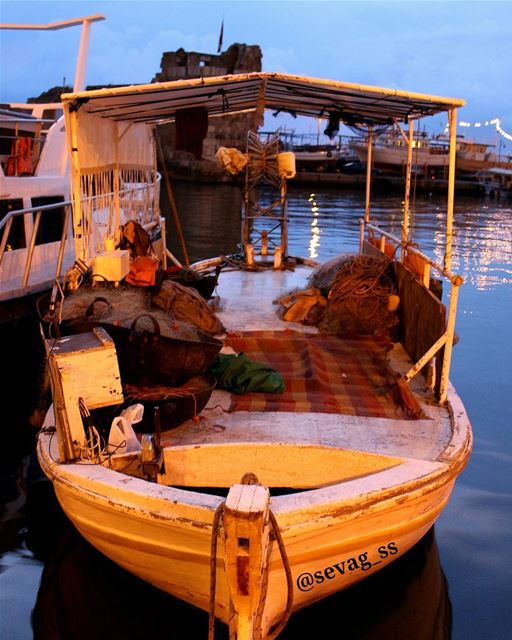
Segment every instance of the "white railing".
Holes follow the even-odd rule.
[[[25,252],[26,256],[23,260],[21,287],[26,288],[29,282],[37,237],[41,224],[41,216],[45,212],[65,209],[65,213],[59,247],[55,260],[54,280],[61,276],[62,267],[68,236],[68,232],[72,227],[72,201],[62,201],[52,204],[39,206],[11,211],[0,221],[0,274],[5,254],[10,252],[9,245],[9,240],[14,220],[29,214],[33,214],[33,223],[29,238],[24,236],[26,246],[15,250],[18,252]],[[148,231],[158,225],[160,220],[159,205],[159,187],[160,175],[154,183],[127,185],[119,194],[122,205],[124,222],[134,220],[143,226]],[[92,215],[90,228],[91,241],[98,245],[103,243],[105,234],[101,231],[107,228],[105,222],[101,220],[102,212],[95,208],[99,196],[92,196],[82,201],[82,205],[87,202],[91,211],[98,215]],[[112,202],[114,193],[104,194],[101,198],[108,197]],[[102,211],[108,215],[109,211]]]
[[[32,214],[34,218],[32,229],[29,240],[21,250],[26,252],[21,285],[23,288],[27,287],[31,271],[32,263],[37,236],[40,228],[41,217],[43,212],[64,209],[65,213],[64,217],[61,237],[56,261],[55,278],[60,276],[69,226],[71,222],[72,209],[71,206],[71,201],[62,201],[56,203],[12,211],[7,214],[0,222],[0,231],[1,235],[0,246],[0,270],[7,249],[10,234],[14,220],[27,214]]]
[[[446,401],[449,379],[453,342],[455,334],[455,323],[457,308],[459,288],[463,283],[463,277],[446,269],[421,252],[413,243],[405,242],[401,239],[373,224],[367,223],[360,219],[360,252],[362,249],[366,230],[380,235],[378,242],[378,249],[384,253],[387,238],[393,243],[396,249],[401,248],[401,257],[402,263],[407,254],[413,254],[421,258],[425,265],[421,280],[427,288],[430,280],[430,268],[434,269],[441,276],[450,283],[450,297],[445,331],[439,338],[402,377],[407,383],[424,367],[429,364],[435,355],[444,347],[439,390],[439,399],[442,404]],[[429,386],[434,387],[434,379]]]

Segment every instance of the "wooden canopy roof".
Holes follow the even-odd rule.
[[[306,116],[328,118],[332,116],[347,124],[390,124],[395,121],[403,122],[410,118],[417,119],[463,106],[465,102],[460,99],[440,97],[391,89],[279,73],[258,72],[113,88],[64,94],[61,100],[72,110],[79,108],[101,117],[130,122],[158,122],[172,120],[179,109],[198,107],[206,108],[209,116],[214,116],[260,109],[266,109]]]

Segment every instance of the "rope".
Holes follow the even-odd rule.
[[[287,623],[291,614],[293,603],[293,586],[291,570],[285,547],[277,521],[272,511],[269,511],[269,518],[273,536],[277,542],[286,577],[287,587],[287,600],[285,610],[281,619],[270,631],[266,640],[274,640],[283,629]]]
[[[386,304],[389,296],[394,290],[394,284],[391,279],[385,272],[389,265],[389,261],[368,256],[357,256],[341,265],[329,294],[329,299],[336,303],[354,298],[359,299],[371,296]]]
[[[386,258],[376,258],[371,256],[359,255],[344,262],[338,271],[328,297],[328,305],[320,325],[321,331],[337,334],[349,333],[356,334],[371,334],[378,330],[382,330],[392,327],[395,316],[388,311],[388,299],[396,290],[392,274],[387,270],[391,262]]]
[[[212,529],[212,533],[210,557],[210,593],[209,610],[208,633],[208,640],[214,640],[215,607],[216,589],[216,570],[217,548],[217,541],[225,506],[225,501],[220,503],[215,512]]]
[[[270,540],[276,540],[286,577],[287,589],[287,599],[284,613],[280,621],[273,626],[264,640],[274,640],[281,632],[287,623],[291,614],[293,605],[293,583],[291,570],[284,543],[277,521],[273,513],[269,508],[269,522],[271,533]],[[210,590],[208,636],[208,640],[214,640],[216,580],[217,540],[222,522],[225,505],[225,500],[219,504],[215,512],[212,528],[210,563]],[[256,617],[258,638],[261,638],[261,623],[268,583],[268,565],[271,546],[269,543],[263,569],[263,583],[257,610]],[[248,472],[241,478],[241,483],[249,485],[260,484],[255,474]],[[234,616],[233,606],[230,602],[230,619]]]

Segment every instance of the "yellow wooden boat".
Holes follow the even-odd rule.
[[[385,350],[375,337],[329,336],[301,323],[283,321],[274,302],[294,290],[307,290],[317,265],[287,255],[285,203],[287,171],[280,172],[277,156],[251,133],[249,137],[241,255],[220,273],[217,291],[221,304],[217,314],[225,328],[223,351],[243,352],[274,365],[286,381],[285,394],[235,394],[216,388],[204,410],[176,428],[142,436],[140,447],[124,451],[109,449],[88,424],[89,411],[121,405],[125,397],[114,342],[103,329],[46,341],[54,401],[38,439],[38,457],[66,513],[84,537],[119,565],[164,590],[210,613],[210,628],[204,634],[213,637],[215,617],[228,624],[234,638],[276,638],[293,612],[371,575],[410,549],[432,526],[448,500],[456,478],[468,461],[472,444],[471,427],[463,405],[449,381],[458,290],[463,278],[451,272],[456,110],[464,101],[395,90],[273,73],[254,73],[63,95],[73,172],[75,241],[82,268],[107,252],[116,281],[120,261],[104,238],[118,240],[122,223],[143,210],[148,231],[163,231],[158,209],[152,125],[173,118],[177,108],[202,108],[212,117],[252,110],[256,124],[266,108],[367,125],[370,151],[373,125],[407,122],[408,176],[400,239],[379,229],[370,218],[370,185],[368,181],[365,219],[361,221],[359,253],[380,258],[389,253],[398,284],[399,340]],[[408,212],[414,120],[444,111],[449,113],[451,147],[444,264],[438,265],[409,241]],[[279,193],[277,211],[278,241],[257,229],[250,187],[271,167]],[[430,269],[446,280],[450,290],[448,314],[431,288]],[[153,183],[152,198],[142,200],[136,187],[127,195],[126,184]],[[219,257],[192,266],[199,274],[224,262]],[[153,243],[164,265],[170,257],[159,235]],[[402,405],[390,396],[401,389]]]

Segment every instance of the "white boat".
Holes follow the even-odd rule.
[[[352,137],[340,135],[327,142],[320,143],[320,131],[317,135],[311,134],[298,134],[285,130],[279,133],[285,149],[294,153],[298,172],[325,172],[342,171],[345,164],[356,161],[357,157],[351,148]],[[328,139],[324,135],[324,140]]]
[[[52,288],[56,275],[57,256],[62,253],[62,269],[67,270],[74,262],[74,245],[71,232],[70,183],[63,115],[53,122],[45,135],[28,136],[36,127],[40,131],[46,120],[22,118],[12,111],[0,115],[3,124],[17,127],[12,146],[29,143],[29,159],[12,153],[8,155],[0,171],[0,279],[1,323],[13,321],[33,309],[35,298]],[[33,160],[30,148],[34,140],[39,140],[40,154]],[[18,169],[24,166],[35,167],[32,171],[18,174]],[[67,237],[63,239],[64,229]]]
[[[75,256],[72,234],[70,176],[62,103],[10,103],[0,113],[0,129],[2,133],[2,150],[0,157],[0,324],[12,322],[33,310],[35,299],[51,289],[55,279],[72,266]],[[75,79],[75,91],[84,88],[85,68],[90,24],[104,17],[98,14],[47,25],[1,24],[1,29],[38,30],[52,30],[82,25],[82,35]]]
[[[403,237],[395,238],[371,221],[371,187],[367,185],[365,220],[360,221],[360,251],[382,261],[390,253],[398,281],[400,342],[395,342],[376,373],[371,340],[319,334],[318,327],[283,321],[273,301],[293,290],[308,288],[315,264],[287,256],[286,177],[279,172],[275,142],[263,143],[250,133],[242,229],[243,254],[219,275],[220,318],[225,328],[223,351],[245,352],[270,365],[287,381],[285,394],[235,394],[216,388],[202,413],[168,430],[163,418],[156,435],[141,435],[139,448],[127,426],[123,434],[134,450],[109,449],[86,418],[93,411],[112,411],[123,402],[126,389],[114,341],[103,329],[46,341],[53,391],[53,404],[38,439],[38,457],[45,474],[52,480],[60,505],[83,536],[112,560],[150,583],[210,613],[209,638],[213,637],[215,617],[225,622],[238,640],[276,638],[294,611],[360,581],[404,554],[432,527],[450,497],[455,480],[468,461],[472,446],[471,426],[462,403],[449,380],[458,291],[464,279],[450,270],[455,166],[450,166],[446,218],[446,248],[443,266],[424,255],[409,240],[409,189],[403,203]],[[78,259],[88,266],[103,253],[106,228],[95,225],[96,201],[101,225],[107,199],[115,211],[127,204],[119,189],[123,171],[139,171],[139,181],[156,173],[150,126],[174,118],[177,108],[205,108],[210,117],[253,109],[259,122],[263,107],[317,117],[321,105],[336,105],[348,121],[372,126],[396,120],[409,123],[406,185],[410,185],[414,121],[425,116],[447,111],[451,125],[450,145],[456,144],[455,119],[462,100],[278,73],[251,73],[63,95],[67,134],[72,143],[73,216]],[[264,211],[254,202],[253,185],[267,177],[280,196]],[[448,312],[430,289],[430,269],[443,278],[450,292]],[[397,389],[417,418],[411,421],[390,396]],[[198,274],[224,262],[222,256],[194,265]],[[102,193],[100,177],[113,174],[113,193]],[[278,237],[257,225],[266,219],[278,230]],[[386,310],[396,308],[397,298],[385,297]],[[155,374],[150,362],[140,370]]]
[[[394,131],[390,134],[383,134],[377,137],[373,145],[371,159],[374,168],[384,171],[404,172],[407,164],[408,150],[408,143],[405,137]],[[422,132],[415,134],[413,142],[413,152],[412,161],[417,171],[426,172],[430,169],[438,170],[448,168],[449,163],[449,148],[445,138],[432,138]],[[351,147],[361,162],[366,164],[368,157],[368,143],[363,140],[351,142]]]
[[[473,177],[476,172],[494,168],[511,169],[512,163],[509,156],[496,154],[491,144],[469,140],[459,135],[457,139],[456,150],[456,163],[457,177],[462,179],[466,176]],[[440,174],[436,177],[444,177],[449,165],[449,152],[448,139],[445,134],[434,136],[423,134],[416,134],[414,141],[413,162],[416,172],[426,176],[433,172]],[[377,136],[372,148],[372,166],[384,172],[404,174],[407,161],[407,142],[403,137],[394,133]],[[368,155],[368,144],[363,140],[351,142],[351,147],[357,155],[360,161],[366,164]]]

